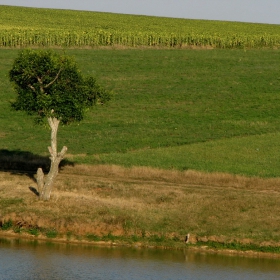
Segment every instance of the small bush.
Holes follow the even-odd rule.
[[[88,234],[87,236],[86,234],[86,238],[90,241],[100,241],[100,237],[99,237],[96,235],[92,234]]]
[[[46,234],[47,238],[56,238],[58,234],[59,233],[55,230],[57,229],[50,229],[48,230],[47,230]]]
[[[138,242],[139,241],[139,237],[136,235],[132,235],[134,236],[131,236],[132,241],[134,242]]]
[[[28,233],[32,235],[37,236],[39,235],[39,229],[37,228],[29,228],[27,231]]]
[[[12,228],[13,224],[11,220],[9,219],[8,221],[3,223],[1,227],[2,230],[10,230],[8,229]]]
[[[149,238],[150,240],[150,241],[159,243],[165,241],[166,238],[163,236],[153,235]]]
[[[68,240],[70,239],[73,233],[69,231],[68,231],[66,235]]]
[[[20,233],[21,231],[21,227],[17,226],[13,227],[14,234],[15,233]]]

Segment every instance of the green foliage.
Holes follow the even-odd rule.
[[[156,235],[153,235],[149,237],[149,241],[158,243],[163,242],[166,240],[166,237],[162,235],[161,236],[154,234]]]
[[[13,224],[12,220],[9,219],[9,220],[3,223],[1,227],[2,230],[10,230],[8,229],[12,228]]]
[[[14,233],[21,233],[22,229],[20,226],[14,226],[13,229]]]
[[[226,243],[210,241],[206,241],[208,242],[198,242],[195,246],[206,246],[210,248],[217,249],[226,249],[240,251],[253,251],[257,252],[276,253],[280,254],[280,249],[279,247],[271,246],[262,246],[254,244],[244,244],[237,242]],[[187,245],[189,246],[193,246],[195,245]]]
[[[53,238],[57,237],[58,233],[56,229],[50,229],[46,231],[46,236],[49,238]]]
[[[39,228],[35,227],[32,227],[28,229],[27,232],[32,235],[37,236],[41,233],[40,232]]]
[[[71,237],[72,237],[73,233],[69,231],[67,231],[66,235],[68,241]]]
[[[87,234],[86,237],[89,241],[99,241],[102,239],[100,237],[94,234]]]
[[[11,82],[14,82],[17,95],[16,101],[12,103],[13,109],[26,111],[29,114],[35,114],[40,122],[45,117],[54,117],[60,120],[64,125],[74,121],[81,121],[84,116],[85,109],[91,106],[99,101],[103,103],[110,100],[110,94],[100,87],[92,77],[84,78],[78,68],[76,63],[73,58],[65,55],[61,55],[51,50],[35,50],[27,49],[20,52],[18,56],[15,60],[12,68],[9,73]]]

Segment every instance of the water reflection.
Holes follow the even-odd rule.
[[[50,243],[40,243],[37,241],[30,241],[14,239],[0,239],[0,279],[33,279],[37,280],[46,279],[98,279],[116,280],[159,279],[163,280],[168,279],[227,279],[231,280],[236,279],[280,279],[280,259],[251,258],[240,256],[226,256],[215,254],[208,254],[187,250],[183,251],[146,249],[118,247],[103,247],[79,245]]]

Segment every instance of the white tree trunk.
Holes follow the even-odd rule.
[[[59,165],[65,154],[67,150],[67,147],[63,147],[60,153],[57,153],[57,134],[59,123],[60,122],[58,119],[49,117],[48,122],[51,128],[51,147],[48,147],[50,154],[51,166],[48,175],[44,179],[44,174],[41,168],[40,167],[37,171],[37,180],[39,196],[41,200],[49,200],[50,198],[51,193],[54,181],[58,173],[59,169]]]

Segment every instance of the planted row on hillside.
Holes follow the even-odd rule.
[[[14,29],[10,30],[0,30],[0,47],[30,47],[34,46],[39,47],[73,47],[118,46],[136,47],[141,46],[172,47],[197,46],[209,46],[215,48],[262,48],[264,47],[271,48],[280,46],[280,35],[269,35],[265,34],[261,36],[259,35],[235,34],[224,36],[217,34],[213,35],[209,34],[199,34],[191,33],[187,34],[164,33],[127,32],[109,31],[104,30],[85,32],[87,31],[74,31],[52,30],[29,30]]]

